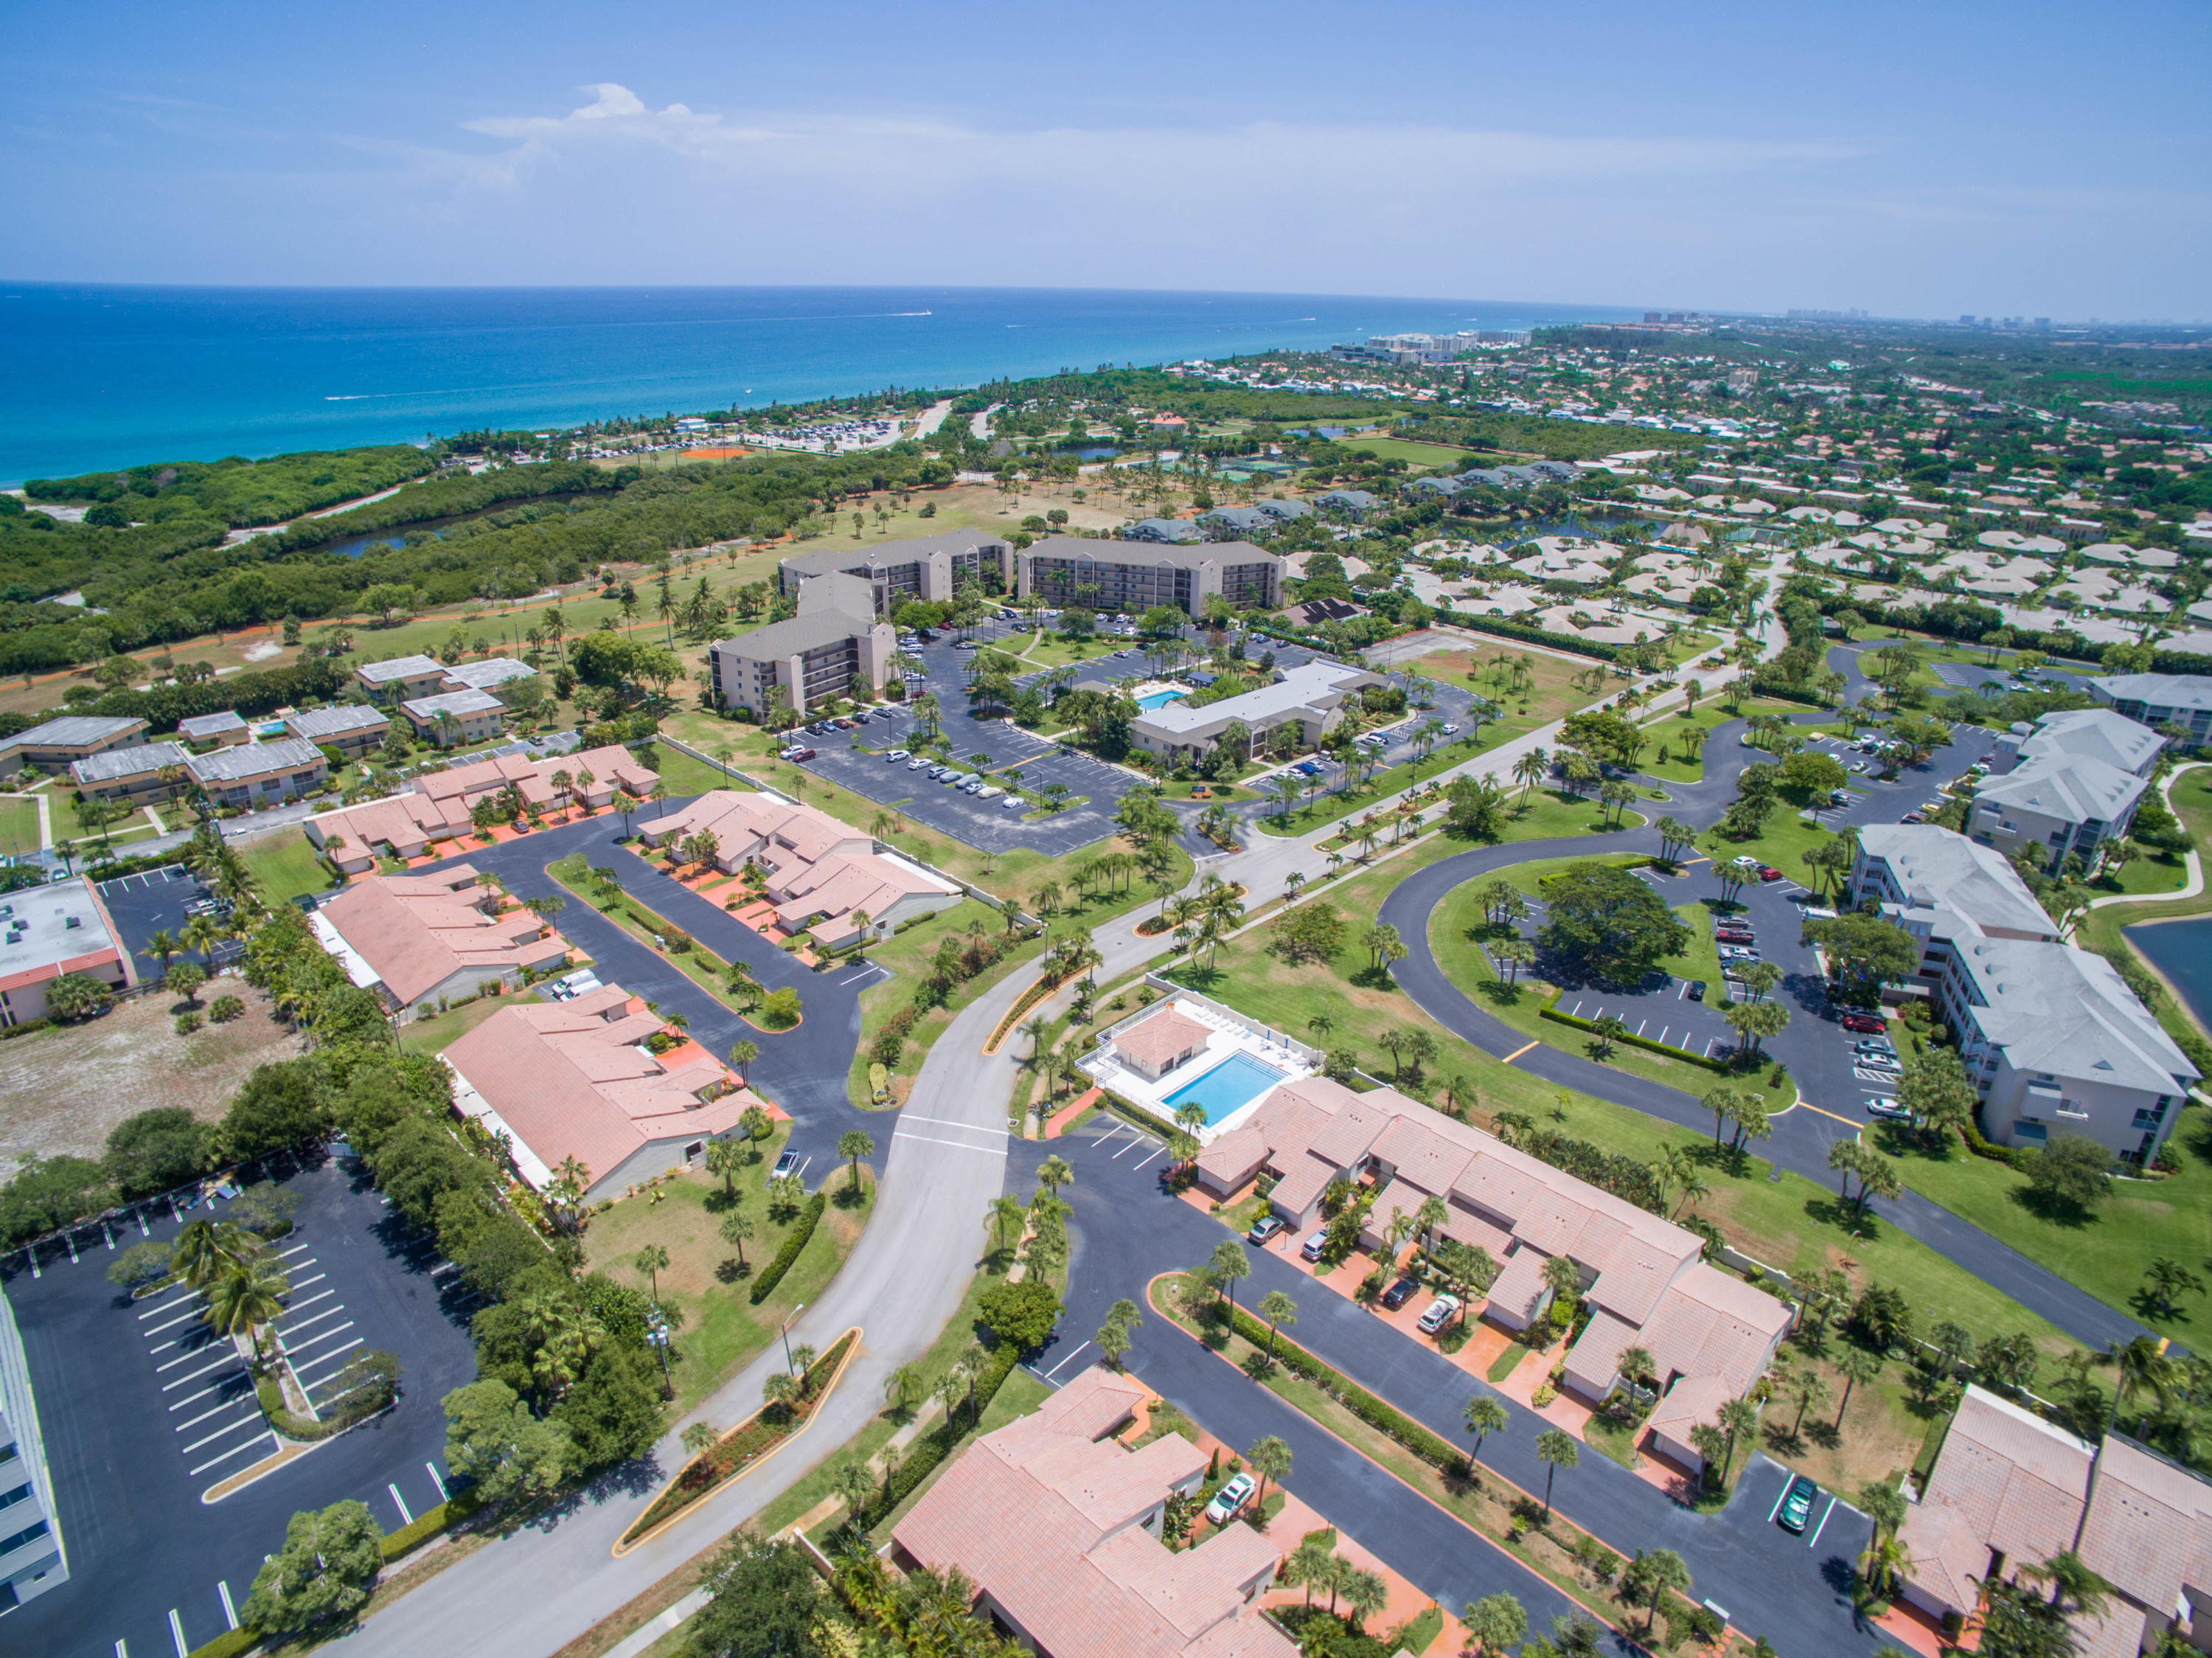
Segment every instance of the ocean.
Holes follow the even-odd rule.
[[[1109,363],[1146,365],[1280,347],[1315,348],[1391,332],[1528,328],[1545,323],[1620,320],[1627,310],[1526,303],[1285,295],[953,288],[392,289],[368,290],[178,288],[0,283],[0,485],[128,465],[415,441],[477,428],[532,429],[604,418],[681,413],[866,392],[890,386],[953,387]]]

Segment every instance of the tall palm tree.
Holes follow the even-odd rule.
[[[258,1247],[252,1236],[236,1224],[203,1218],[185,1223],[172,1246],[171,1265],[188,1286],[202,1288],[223,1272],[252,1257]]]
[[[290,1285],[283,1269],[275,1259],[256,1254],[234,1261],[207,1286],[204,1318],[220,1335],[247,1337],[258,1358],[261,1356],[266,1331],[283,1314]]]
[[[986,1226],[998,1240],[1000,1249],[1006,1248],[1009,1234],[1018,1238],[1026,1221],[1027,1211],[1021,1200],[1010,1192],[994,1198],[987,1204]]]

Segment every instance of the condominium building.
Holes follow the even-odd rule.
[[[8,1299],[0,1295],[0,1613],[64,1583],[69,1576],[55,1498],[23,1344]]]
[[[1926,995],[1958,1044],[1960,1058],[1983,1102],[1984,1133],[1998,1143],[2037,1148],[2062,1133],[2095,1140],[2120,1159],[2148,1162],[2169,1135],[2199,1072],[2103,957],[2069,947],[2009,863],[1997,850],[1934,826],[1869,825],[1861,831],[1850,886],[1854,903],[1870,904],[1921,942],[1923,955],[1911,990]]]
[[[174,742],[161,741],[139,744],[92,755],[70,764],[70,777],[80,798],[125,801],[135,804],[167,796],[174,792],[172,783],[163,771],[182,767],[189,753]]]
[[[369,751],[381,747],[387,740],[391,723],[387,714],[366,704],[343,704],[286,716],[285,727],[289,734],[324,747],[336,748],[347,759],[356,759]]]
[[[138,982],[130,954],[90,879],[82,876],[0,897],[0,1026],[13,1027],[46,1016],[46,991],[55,978],[65,974],[85,974],[118,991]]]
[[[195,747],[233,745],[251,741],[252,730],[246,721],[234,710],[223,710],[204,715],[187,716],[179,721],[178,735],[184,743]]]
[[[594,811],[607,807],[622,790],[635,800],[645,799],[659,778],[623,747],[608,745],[595,749],[533,759],[521,754],[502,754],[416,776],[401,793],[315,814],[303,825],[309,841],[349,875],[374,868],[378,853],[406,861],[422,857],[438,842],[463,835],[472,828],[471,813],[480,802],[513,791],[526,808],[544,812],[578,804]]]
[[[2091,681],[2088,689],[2093,700],[2152,728],[2173,724],[2187,731],[2191,743],[2200,746],[2212,741],[2212,676],[2146,674],[2102,677]]]
[[[712,644],[708,655],[713,696],[718,706],[763,716],[779,686],[792,711],[803,714],[823,702],[852,694],[856,679],[872,694],[880,692],[890,671],[896,641],[894,628],[879,617],[876,590],[870,581],[841,572],[808,576],[798,584],[798,615]]]
[[[466,746],[494,738],[501,731],[507,706],[492,692],[472,687],[404,700],[398,706],[417,736],[442,747]]]
[[[187,755],[183,763],[187,772],[219,808],[246,809],[305,797],[320,790],[328,780],[327,759],[314,744],[297,737],[284,737],[265,742],[218,748],[207,753]]]
[[[1228,541],[1188,545],[1056,536],[1044,539],[1018,554],[1018,592],[1060,605],[1134,614],[1158,607],[1169,607],[1198,617],[1209,596],[1218,595],[1237,608],[1274,608],[1281,602],[1282,559],[1246,541]]]
[[[2052,866],[2071,852],[2094,866],[2105,844],[2124,837],[2165,741],[2141,724],[2106,709],[2047,714],[2032,728],[2021,722],[1999,739],[1991,763],[1993,774],[1978,789],[1966,826],[1973,838],[2014,856],[2033,845]]]
[[[1011,545],[1001,538],[973,530],[957,530],[849,550],[799,554],[779,561],[778,577],[781,592],[796,596],[803,582],[823,575],[843,574],[869,583],[877,616],[890,617],[905,601],[946,602],[955,598],[961,588],[973,582],[989,594],[1010,590],[1015,579]]]
[[[448,673],[444,663],[425,654],[357,665],[354,670],[356,681],[375,700],[388,702],[431,695],[443,687]]]
[[[58,774],[76,761],[97,754],[146,742],[149,723],[145,719],[115,716],[64,716],[42,722],[0,741],[0,777],[11,776],[26,765]]]
[[[354,984],[376,991],[393,1012],[421,1015],[489,988],[520,989],[527,973],[546,972],[568,960],[568,943],[535,913],[507,900],[498,887],[483,885],[477,869],[465,863],[420,875],[363,878],[351,882],[313,913],[310,923],[325,948],[342,963]]]
[[[1312,748],[1343,720],[1345,702],[1364,687],[1388,683],[1382,675],[1316,660],[1281,672],[1274,683],[1200,706],[1175,701],[1141,713],[1131,722],[1131,735],[1139,747],[1173,763],[1197,758],[1211,751],[1232,724],[1243,724],[1255,746],[1264,746],[1269,735],[1284,727],[1296,727],[1301,748]]]

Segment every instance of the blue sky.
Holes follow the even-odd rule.
[[[1121,4],[487,5],[106,4],[12,8],[7,111],[0,119],[0,276],[22,280],[312,284],[930,283],[1390,294],[1715,308],[1866,308],[1878,314],[2206,318],[2212,250],[2212,102],[2204,91],[2212,15],[2203,4],[1620,5]]]

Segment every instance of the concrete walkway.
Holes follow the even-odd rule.
[[[2128,904],[2166,903],[2195,897],[2204,891],[2204,878],[2200,854],[2193,845],[2185,852],[2186,883],[2184,887],[2172,893],[2146,894],[2113,894],[2093,899],[2088,906],[2091,910]],[[2182,773],[2200,768],[2212,762],[2194,761],[2175,765],[2160,784],[2160,797],[2171,811],[2171,788]]]

